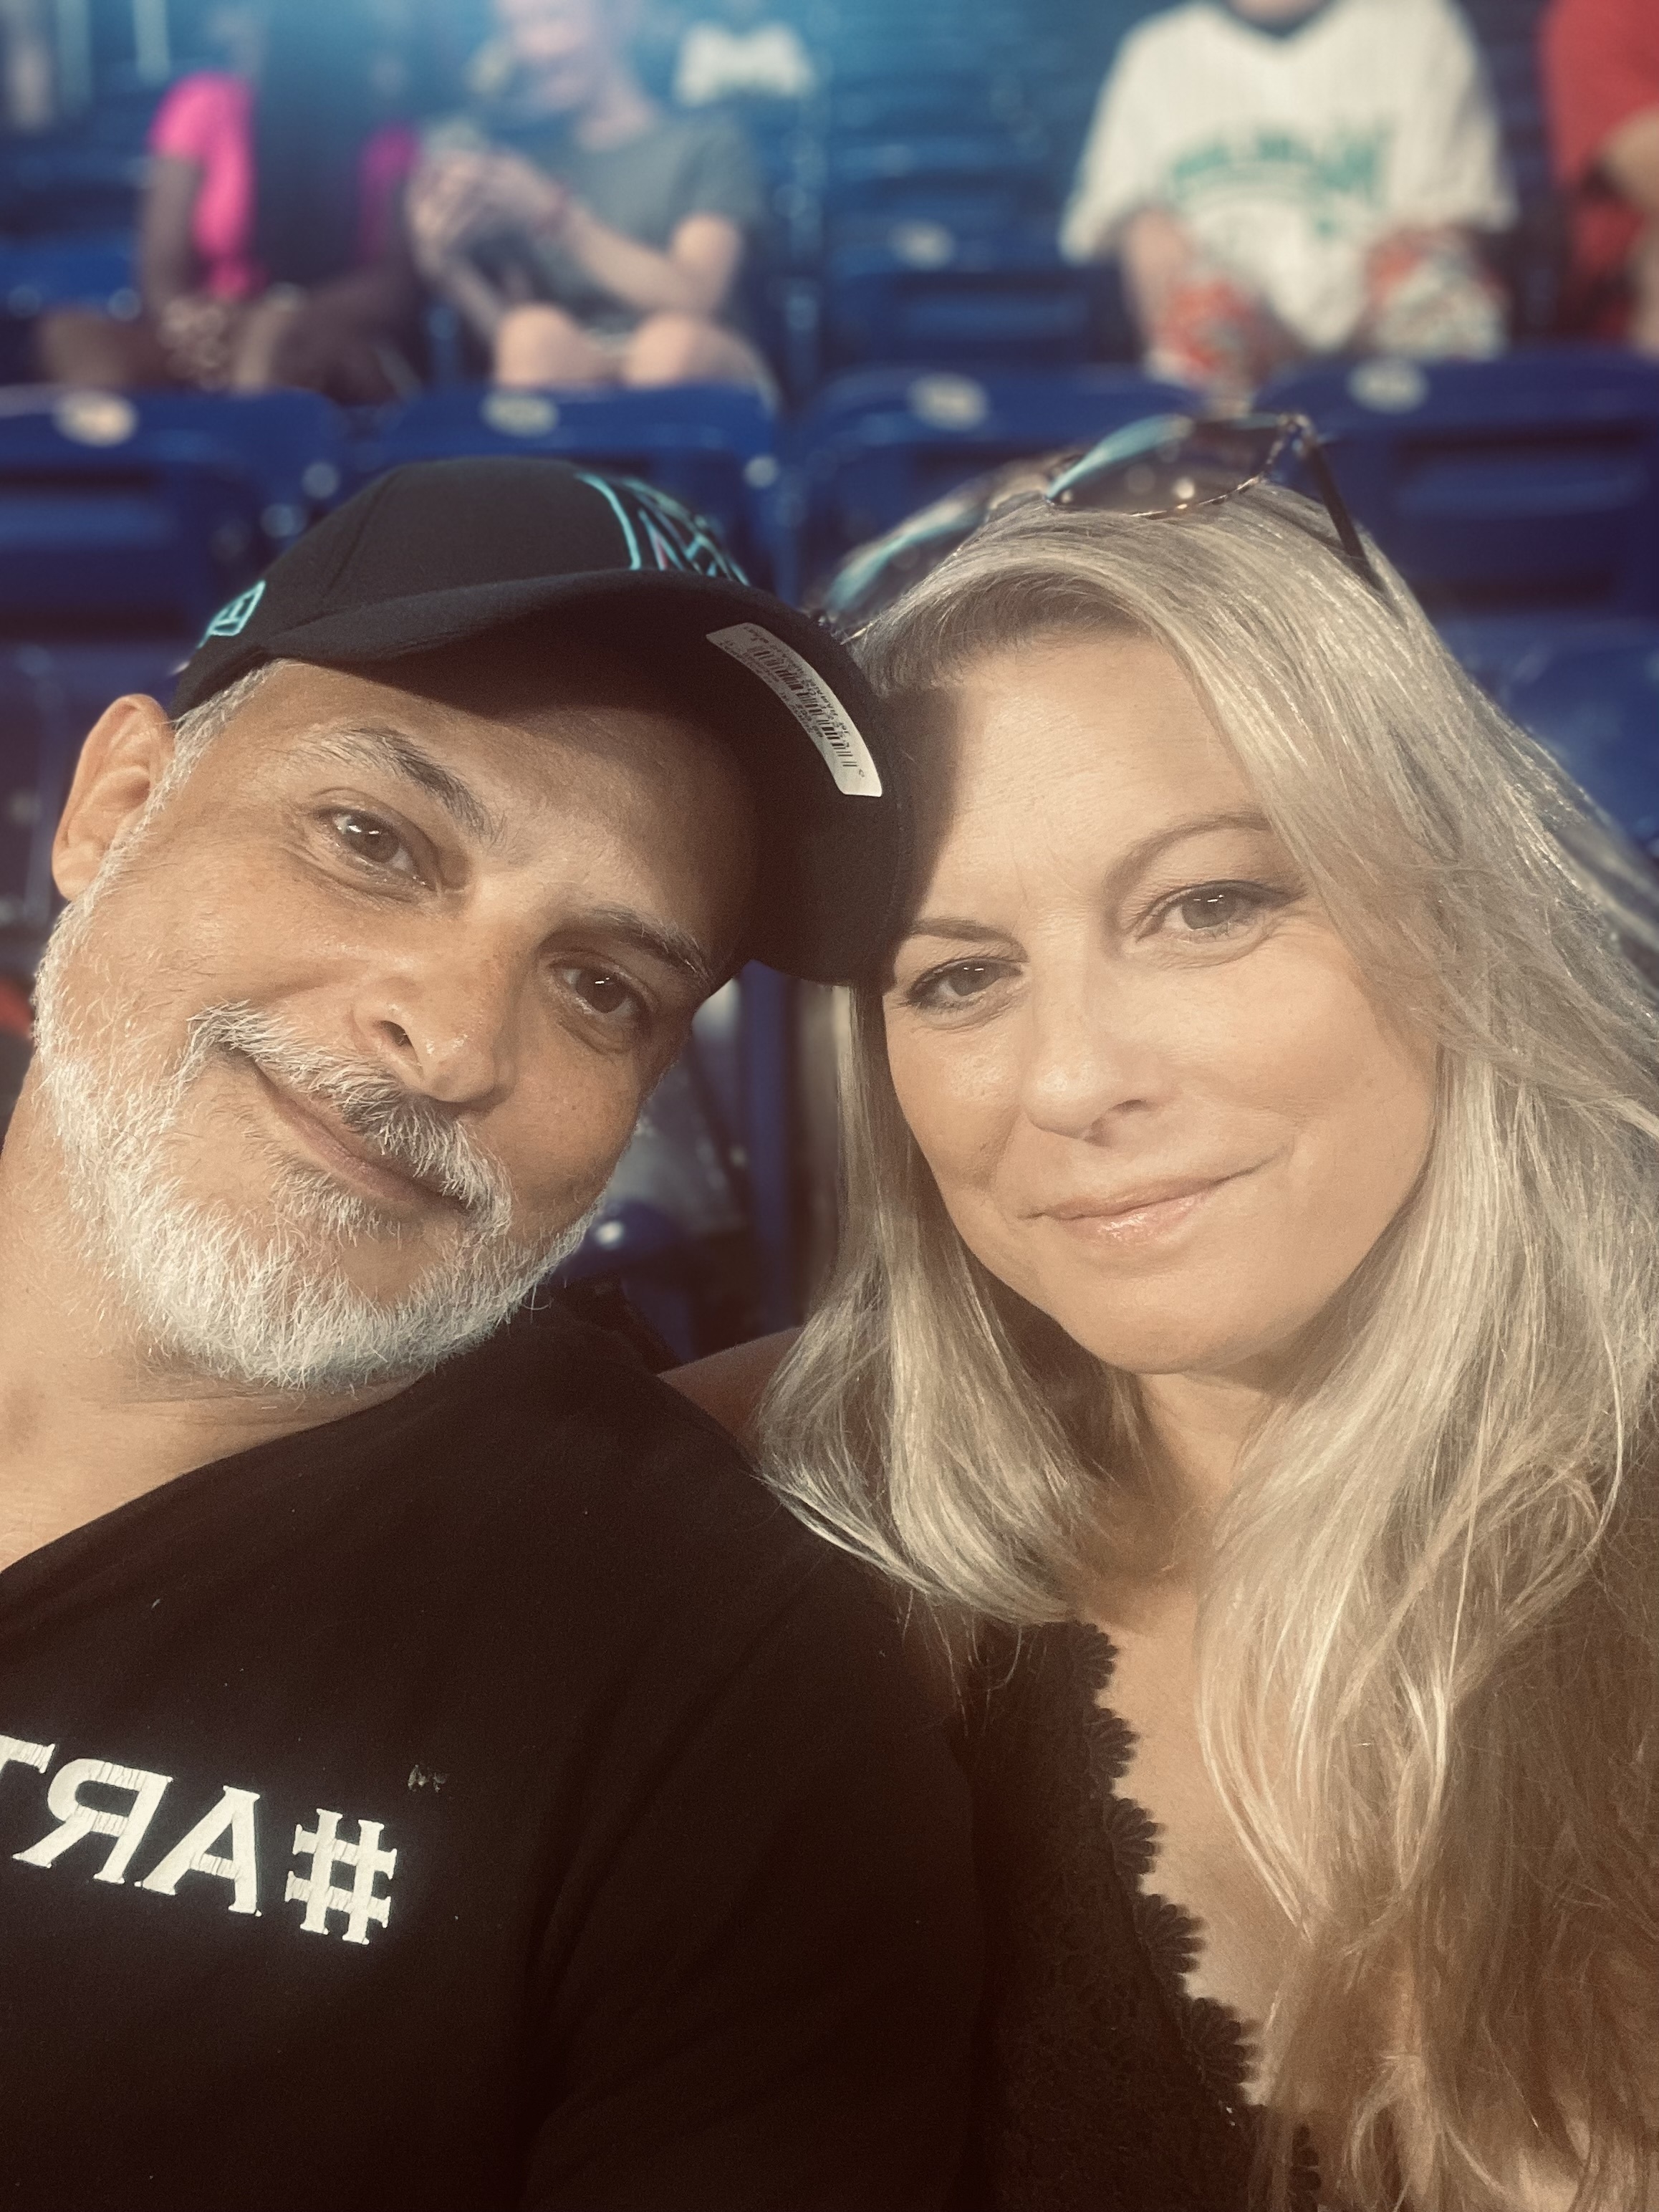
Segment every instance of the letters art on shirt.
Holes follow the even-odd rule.
[[[257,1916],[276,1898],[270,1889],[262,1901],[262,1854],[268,1863],[277,1847],[274,1837],[259,1835],[258,1792],[230,1785],[182,1833],[161,1814],[173,1778],[94,1758],[70,1758],[52,1769],[57,1747],[0,1734],[0,1788],[16,1785],[9,1769],[33,1770],[47,1780],[45,1808],[55,1825],[13,1858],[21,1865],[50,1869],[78,1845],[109,1844],[91,1878],[173,1897],[185,1881],[222,1883],[228,1911]],[[372,1927],[386,1928],[392,1907],[388,1890],[396,1868],[398,1851],[382,1847],[383,1823],[319,1808],[313,1823],[295,1827],[289,1868],[280,1903],[304,1907],[294,1923],[301,1933],[337,1936],[347,1943],[366,1945]],[[125,1797],[125,1806],[101,1801]]]

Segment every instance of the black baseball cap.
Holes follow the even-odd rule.
[[[501,629],[521,637],[545,616],[550,660],[574,628],[618,641],[732,748],[756,793],[760,871],[743,954],[805,979],[842,982],[867,971],[898,921],[909,848],[908,811],[883,710],[848,653],[822,624],[748,583],[707,522],[653,487],[538,456],[428,460],[393,469],[319,522],[216,616],[179,678],[171,706],[176,716],[198,706],[262,662],[281,658],[341,668],[414,659]]]

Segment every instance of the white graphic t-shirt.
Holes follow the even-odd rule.
[[[1281,319],[1314,350],[1340,347],[1364,308],[1364,255],[1376,240],[1395,229],[1452,224],[1497,229],[1513,219],[1514,204],[1501,159],[1498,128],[1476,48],[1449,0],[1336,0],[1291,34],[1259,30],[1210,0],[1194,0],[1142,25],[1129,35],[1103,89],[1061,228],[1062,250],[1075,261],[1108,253],[1125,218],[1140,207],[1164,206],[1187,222],[1206,253],[1261,291]]]

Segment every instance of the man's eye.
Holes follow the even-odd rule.
[[[331,825],[340,843],[356,859],[375,867],[413,873],[414,861],[403,838],[386,823],[372,815],[354,810],[340,810],[330,816]]]
[[[565,981],[586,1006],[601,1016],[637,1015],[644,1011],[638,994],[631,984],[616,972],[597,968],[570,966],[562,971]]]

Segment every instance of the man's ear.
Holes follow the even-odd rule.
[[[85,740],[53,843],[53,874],[58,888],[67,900],[77,897],[94,878],[113,842],[143,809],[173,760],[175,743],[172,722],[155,699],[135,694],[118,699],[102,714]]]

